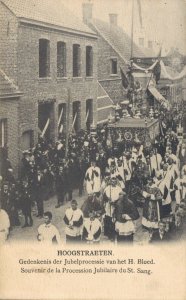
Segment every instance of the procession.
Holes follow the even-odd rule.
[[[26,241],[52,245],[60,244],[101,245],[109,244],[122,245],[152,244],[184,241],[186,237],[186,110],[185,102],[186,70],[186,56],[175,47],[170,47],[170,51],[163,52],[163,43],[155,44],[151,35],[146,45],[141,6],[140,1],[132,1],[132,32],[130,38],[118,24],[117,13],[109,13],[109,23],[93,17],[93,1],[82,2],[83,21],[77,18],[59,1],[59,9],[55,9],[49,0],[44,8],[40,0],[32,0],[19,10],[20,1],[2,0],[0,6],[9,18],[8,24],[3,32],[1,51],[6,58],[0,63],[0,98],[2,111],[0,117],[0,244],[8,244],[15,241]],[[140,34],[134,37],[134,11],[138,9],[138,27]],[[19,28],[15,42],[13,37],[13,27]],[[9,42],[9,36],[15,43],[11,46]],[[3,16],[0,20],[4,26],[5,21]],[[10,11],[14,16],[12,22]]]
[[[2,197],[1,208],[6,212],[4,234],[8,235],[9,230],[13,231],[15,226],[22,226],[22,230],[33,226],[35,218],[44,218],[46,225],[41,225],[35,233],[35,237],[41,241],[52,241],[54,237],[60,244],[60,233],[52,223],[52,212],[45,212],[45,204],[49,198],[55,195],[55,209],[58,210],[67,203],[68,207],[65,212],[61,226],[65,227],[66,243],[74,242],[95,243],[101,243],[102,235],[112,242],[132,242],[136,227],[136,221],[140,218],[140,226],[149,233],[149,242],[156,240],[159,232],[159,240],[171,239],[170,233],[180,229],[184,221],[186,210],[186,185],[185,144],[180,144],[176,134],[165,120],[165,135],[156,137],[153,145],[143,146],[139,140],[134,140],[132,148],[126,148],[127,144],[122,139],[112,146],[112,142],[109,138],[108,129],[109,125],[92,132],[81,132],[77,135],[73,134],[69,136],[68,156],[65,158],[65,136],[53,145],[41,138],[35,148],[23,153],[22,162],[22,178],[15,180],[9,160],[6,161],[6,171],[1,181],[1,193]],[[74,196],[75,191],[86,200],[80,206]],[[24,215],[24,224],[19,223],[20,214]]]

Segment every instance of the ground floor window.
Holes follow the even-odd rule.
[[[0,147],[3,147],[7,145],[7,119],[1,119],[0,122]]]
[[[54,104],[52,103],[48,103],[39,103],[38,108],[38,126],[41,133],[41,136],[48,140],[51,140],[54,121]]]
[[[76,132],[78,132],[81,128],[81,105],[80,101],[74,101],[73,104],[73,114],[72,129]]]
[[[87,129],[90,129],[90,127],[93,122],[93,99],[90,99],[86,100],[86,123]]]

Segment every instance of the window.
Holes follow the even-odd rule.
[[[144,38],[139,38],[139,45],[143,47],[144,45]]]
[[[152,41],[148,41],[148,48],[152,49]]]
[[[41,77],[41,78],[50,76],[50,42],[48,40],[44,39],[40,39],[39,42],[39,77]]]
[[[111,74],[117,74],[117,59],[111,59]]]
[[[81,65],[80,67],[81,59],[81,52],[80,45],[76,44],[74,44],[73,47],[73,77],[80,77],[81,73]]]
[[[86,49],[86,74],[87,78],[89,76],[93,76],[93,50],[91,46],[87,46]]]
[[[0,120],[0,147],[3,147],[7,145],[7,119],[4,119]]]
[[[63,42],[58,42],[57,45],[57,77],[65,77],[66,75],[66,44]]]

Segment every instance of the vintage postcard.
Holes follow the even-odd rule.
[[[0,0],[0,299],[75,299],[186,300],[186,92],[186,0]]]

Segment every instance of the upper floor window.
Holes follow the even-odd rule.
[[[115,58],[113,59],[111,59],[111,74],[117,74],[117,59]]]
[[[144,38],[139,38],[139,45],[143,47],[144,47]]]
[[[93,76],[93,50],[91,46],[87,46],[86,49],[86,74],[87,78],[89,76]]]
[[[39,42],[39,77],[43,78],[44,77],[49,77],[50,75],[50,41],[45,39],[40,39]]]
[[[80,77],[81,73],[81,50],[80,45],[76,44],[74,44],[73,47],[73,77]]]
[[[66,44],[63,42],[58,42],[57,45],[57,77],[65,77],[66,75]]]

